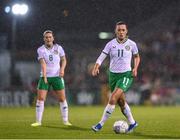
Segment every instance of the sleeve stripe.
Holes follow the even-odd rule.
[[[43,59],[43,57],[38,57],[38,60]]]
[[[106,52],[102,51],[102,53],[106,54],[107,56],[108,54]]]
[[[140,54],[138,53],[134,54],[132,55],[134,56],[138,56]]]

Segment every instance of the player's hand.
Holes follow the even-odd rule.
[[[48,83],[47,78],[48,77],[44,77],[44,81],[46,85]]]
[[[134,68],[132,71],[133,76],[136,77],[137,75],[137,69]]]
[[[99,73],[99,69],[97,68],[93,68],[92,72],[92,76],[97,76]]]
[[[60,70],[59,76],[62,77],[64,76],[64,70]]]

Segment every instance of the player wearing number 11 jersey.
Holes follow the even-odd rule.
[[[97,60],[92,71],[92,75],[95,76],[100,73],[99,72],[99,68],[101,64],[108,55],[109,55],[110,59],[109,74],[109,84],[112,93],[110,98],[108,104],[105,109],[102,117],[98,124],[92,126],[92,130],[96,132],[100,130],[103,126],[105,122],[110,116],[114,110],[115,108],[116,102],[120,107],[122,112],[128,120],[129,124],[129,127],[127,131],[128,133],[133,131],[134,128],[138,125],[136,121],[134,119],[129,106],[126,101],[124,93],[129,89],[132,84],[133,80],[134,79],[132,78],[137,76],[137,72],[140,61],[140,57],[138,53],[138,49],[136,43],[128,38],[127,34],[128,32],[126,23],[121,21],[117,23],[115,28],[116,38],[108,42],[100,55]],[[133,67],[131,67],[131,63],[133,59]]]

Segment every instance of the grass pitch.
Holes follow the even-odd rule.
[[[140,139],[173,139],[180,138],[180,107],[130,107],[133,113],[135,118],[139,125],[133,133],[129,134],[115,134],[112,129],[113,123],[117,120],[121,119],[125,119],[117,106],[116,109],[113,113],[111,117],[106,123],[101,131],[96,133],[91,130],[91,126],[95,124],[100,120],[104,107],[102,106],[80,106],[82,107],[70,106],[69,111],[70,120],[74,126],[68,127],[63,125],[60,115],[59,108],[58,106],[55,107],[45,107],[44,115],[43,120],[43,126],[35,128],[29,125],[35,121],[35,108],[0,108],[0,139],[47,139]]]

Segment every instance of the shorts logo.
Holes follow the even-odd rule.
[[[114,48],[116,48],[116,46],[111,46]]]
[[[128,46],[125,46],[125,48],[128,52],[130,50],[130,46],[126,45]]]

